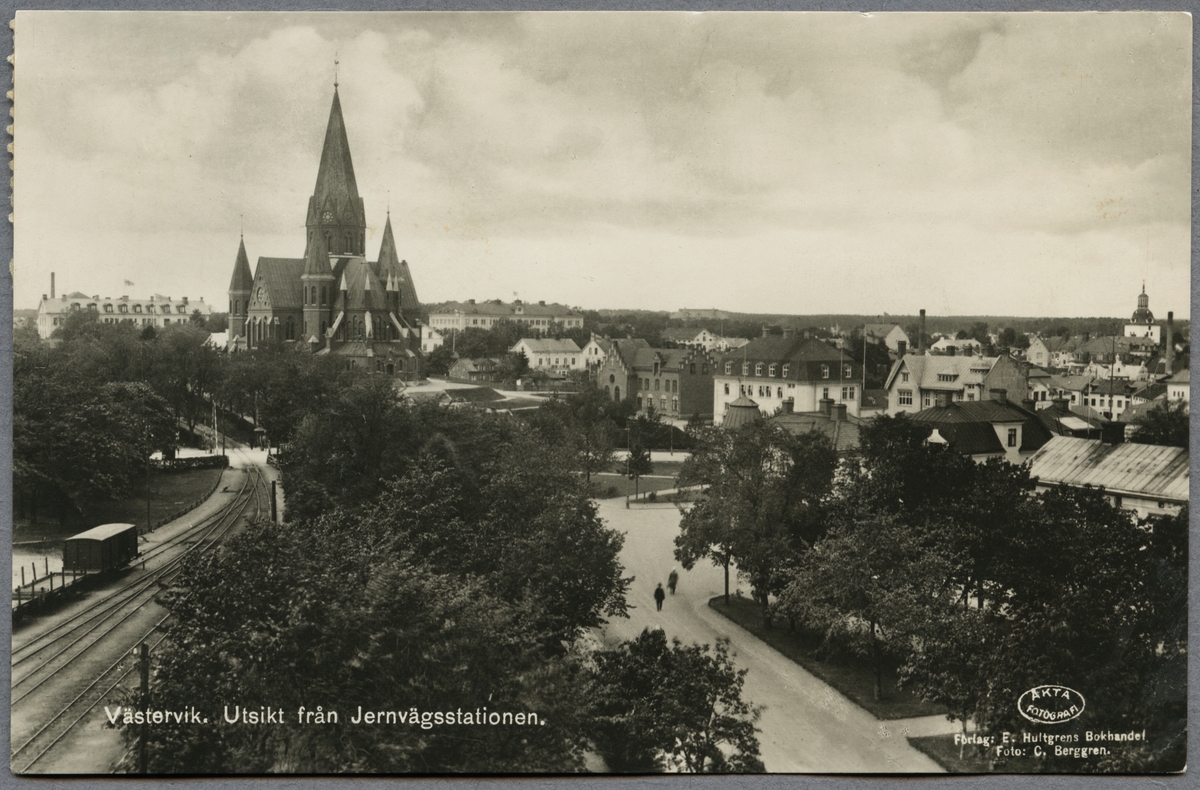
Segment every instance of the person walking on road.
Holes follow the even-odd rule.
[[[671,595],[675,594],[679,577],[676,570],[672,570],[668,578],[668,585]]]
[[[661,611],[666,595],[660,582],[658,584],[654,592],[654,596],[656,603],[657,610]]]

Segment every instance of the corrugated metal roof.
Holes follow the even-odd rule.
[[[1031,475],[1042,483],[1102,487],[1112,492],[1142,495],[1150,498],[1187,503],[1189,494],[1189,452],[1184,448],[1131,443],[1107,444],[1097,440],[1058,436],[1054,438],[1033,455],[1029,462]]]
[[[104,540],[115,535],[122,533],[132,528],[136,530],[135,525],[128,523],[111,523],[109,524],[101,525],[68,538],[68,540]]]

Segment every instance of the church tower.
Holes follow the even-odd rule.
[[[306,254],[304,271],[301,276],[303,311],[303,341],[311,343],[323,343],[325,340],[331,306],[334,300],[333,287],[334,276],[330,265],[325,235],[317,234],[310,243]]]
[[[246,336],[245,328],[248,312],[248,307],[253,286],[253,280],[244,243],[244,237],[240,241],[233,274],[228,292],[229,296],[229,336],[231,340],[237,338]]]
[[[306,225],[308,232],[306,259],[316,239],[321,238],[329,254],[364,256],[366,234],[365,207],[358,191],[336,83],[314,192],[309,201]]]

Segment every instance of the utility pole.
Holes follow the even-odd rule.
[[[143,711],[147,711],[149,707],[149,646],[143,641],[139,648],[139,660],[141,695],[141,707]],[[148,773],[148,724],[144,719],[140,727],[138,753],[138,759],[139,773],[144,774]]]

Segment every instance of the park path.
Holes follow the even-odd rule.
[[[686,572],[673,559],[673,540],[678,531],[680,513],[671,505],[636,506],[626,510],[624,498],[598,501],[600,514],[609,525],[627,535],[621,558],[627,574],[637,576],[629,592],[630,618],[613,620],[603,629],[606,640],[615,641],[634,638],[646,627],[663,629],[668,637],[678,637],[681,641],[713,644],[718,637],[727,636],[738,667],[747,669],[744,698],[766,706],[759,721],[761,754],[768,771],[778,773],[942,773],[938,764],[912,747],[904,738],[907,722],[882,722],[786,657],[708,607],[708,599],[723,592],[723,570],[706,563]],[[655,610],[653,590],[675,567],[681,572],[677,595],[668,596],[661,612]],[[953,726],[921,719],[922,729],[950,732]],[[739,582],[731,574],[731,591]]]

